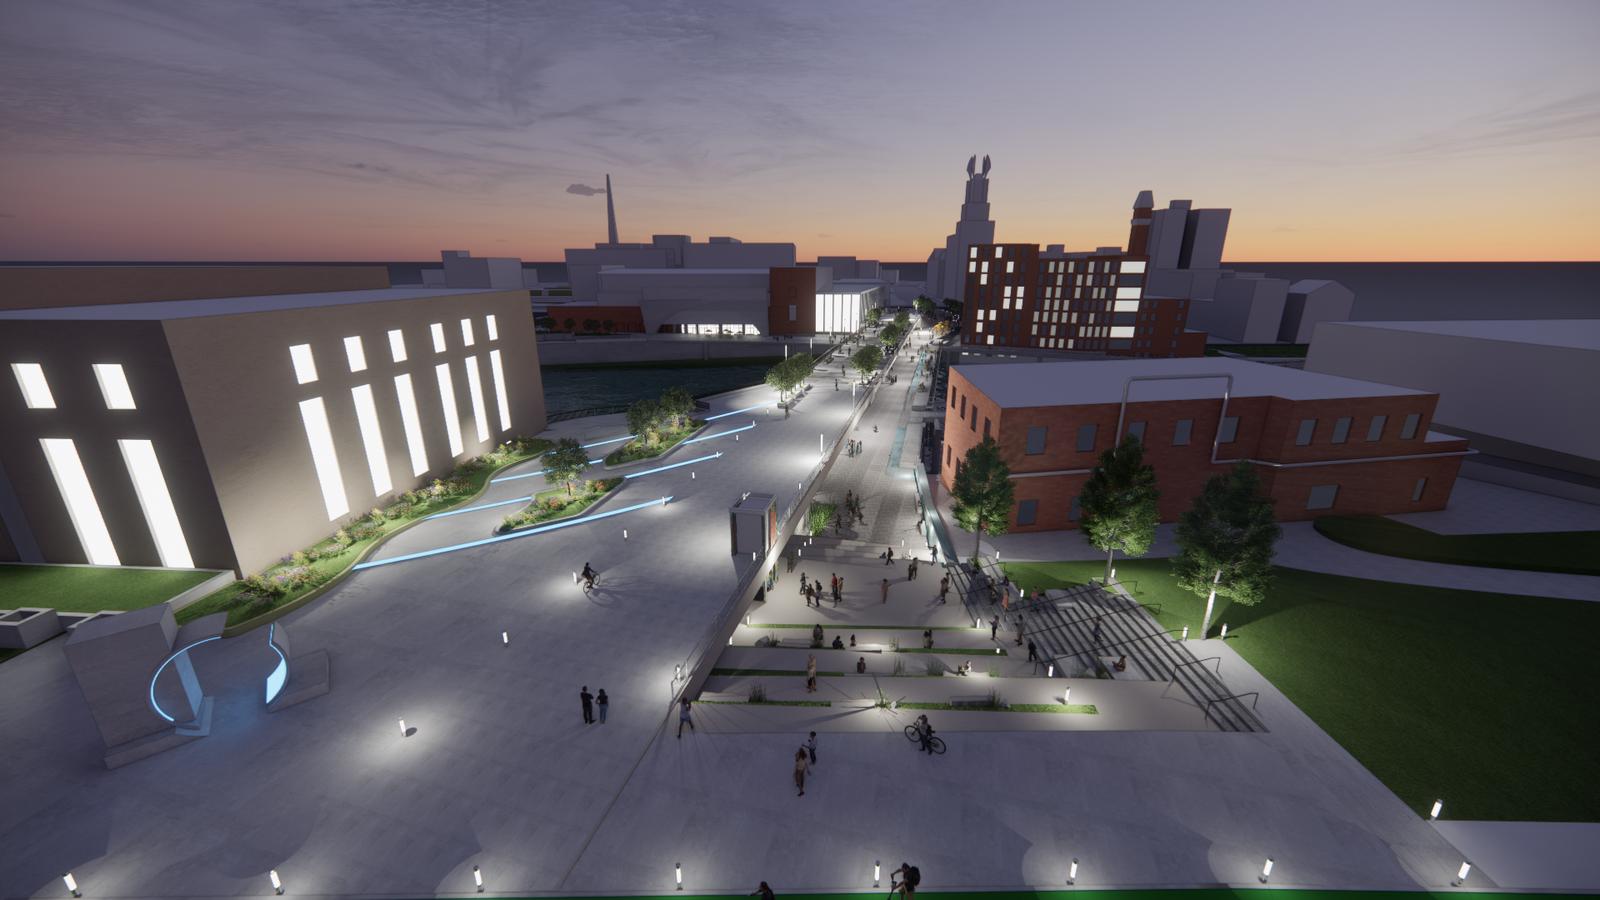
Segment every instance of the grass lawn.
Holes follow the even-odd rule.
[[[186,607],[177,614],[179,625],[206,615],[228,611],[227,626],[237,625],[297,601],[341,576],[359,557],[362,552],[394,532],[434,513],[441,512],[471,500],[480,494],[493,474],[511,465],[542,455],[551,445],[547,440],[526,440],[517,450],[503,452],[494,463],[476,466],[452,476],[456,488],[409,507],[404,515],[386,519],[376,527],[375,533],[341,548],[330,539],[315,546],[320,558],[308,562],[309,576],[306,582],[267,602],[241,602],[241,594],[249,591],[246,582],[238,581]],[[290,567],[281,563],[260,573],[269,576]]]
[[[1595,653],[1595,635],[1600,633],[1600,603],[1413,586],[1278,568],[1276,584],[1262,605],[1231,608],[1220,601],[1215,623],[1229,623],[1229,644],[1422,816],[1435,798],[1444,798],[1446,819],[1600,822],[1600,769],[1591,764],[1600,734],[1589,691],[1600,682],[1600,656]],[[1182,592],[1171,580],[1167,560],[1117,560],[1118,574],[1141,602],[1162,606],[1157,618],[1166,627],[1197,626],[1205,599]],[[1103,561],[1006,564],[1012,579],[1024,588],[1065,586],[1103,575]]]
[[[1333,541],[1364,551],[1391,556],[1450,564],[1600,576],[1600,531],[1481,534],[1441,534],[1380,516],[1324,516],[1314,521],[1316,531]]]
[[[705,424],[703,420],[691,420],[686,427],[670,432],[664,432],[653,447],[647,446],[637,439],[626,443],[606,456],[604,460],[607,465],[616,466],[658,457],[668,452]]]
[[[18,565],[2,565],[0,569],[0,608],[45,607],[67,612],[96,612],[102,610],[134,610],[162,602],[212,577],[216,573],[141,569]]]

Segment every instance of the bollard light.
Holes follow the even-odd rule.
[[[1181,640],[1188,640],[1189,629],[1186,624],[1182,629],[1181,636]]]
[[[274,869],[269,871],[269,878],[276,895],[284,895],[284,888],[282,882],[276,870]]]
[[[757,552],[752,550],[751,555],[752,562],[757,560]]]
[[[73,898],[81,898],[82,894],[78,887],[75,878],[69,871],[62,876],[62,880]]]
[[[624,540],[628,540],[628,532],[625,527],[622,531],[622,535]]]
[[[873,869],[873,887],[877,889],[880,885],[881,861],[874,860]]]
[[[1113,566],[1110,571],[1110,577],[1113,582],[1116,578],[1116,570]]]
[[[1077,876],[1079,863],[1078,859],[1073,858],[1070,863],[1066,883],[1070,885],[1074,884]]]
[[[1222,623],[1220,631],[1220,638],[1225,640],[1227,636],[1228,629],[1228,625],[1226,623]]]
[[[675,864],[675,871],[676,889],[680,891],[683,889],[682,881],[683,881],[681,862]]]
[[[696,475],[696,471],[695,473],[692,469],[691,474],[691,480],[697,480]]]
[[[740,437],[740,435],[736,434],[735,437],[736,442],[738,442]]]
[[[1259,880],[1263,884],[1267,883],[1274,865],[1274,860],[1269,857],[1265,861]]]
[[[504,646],[509,644],[508,632],[502,630],[502,642]]]
[[[1064,692],[1063,701],[1063,705],[1070,705],[1070,700],[1071,688],[1069,685]]]
[[[572,579],[574,584],[578,584],[578,574],[575,570],[572,573]]]
[[[733,646],[734,641],[732,636],[730,635],[728,639],[728,646]]]
[[[473,865],[473,877],[477,893],[484,893],[484,880],[479,866]]]
[[[407,727],[403,718],[399,718],[398,721],[399,728],[401,733],[403,737],[407,736]]]
[[[802,483],[798,482],[797,483],[797,490],[801,490],[802,488]]]
[[[745,625],[748,626],[751,624],[751,614],[747,611],[744,622]]]
[[[995,647],[995,653],[996,655],[1000,655],[1002,651],[999,647]]]
[[[1047,670],[1047,678],[1053,678],[1054,668],[1053,663],[1048,665]]]
[[[1455,879],[1451,884],[1458,887],[1463,885],[1470,872],[1472,867],[1470,863],[1464,860],[1459,868]]]
[[[1437,820],[1442,811],[1442,799],[1436,799],[1432,805],[1429,817],[1429,821]]]

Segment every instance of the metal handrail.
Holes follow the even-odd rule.
[[[1179,669],[1189,665],[1198,664],[1202,664],[1209,661],[1217,661],[1217,666],[1216,677],[1220,680],[1220,656],[1213,656],[1215,657],[1192,659],[1174,666],[1168,683],[1163,692],[1163,696],[1175,682]]]
[[[1259,699],[1259,692],[1253,691],[1228,696],[1216,699],[1208,700],[1204,708],[1203,717],[1203,721],[1210,721],[1209,712],[1212,705],[1242,698],[1248,696],[1253,697],[1252,706],[1252,712],[1256,710]]]

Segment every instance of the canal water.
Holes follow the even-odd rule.
[[[639,399],[657,397],[668,387],[683,386],[696,398],[759,384],[773,364],[769,363],[708,366],[624,367],[545,367],[541,370],[547,413],[551,415],[589,408],[629,404]]]

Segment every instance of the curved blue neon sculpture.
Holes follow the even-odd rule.
[[[150,703],[155,712],[168,722],[176,722],[175,718],[167,713],[160,705],[155,696],[156,683],[160,675],[167,665],[183,654],[195,647],[213,640],[219,640],[222,636],[216,635],[199,640],[176,651],[163,661],[152,676],[149,687],[149,697]]]

